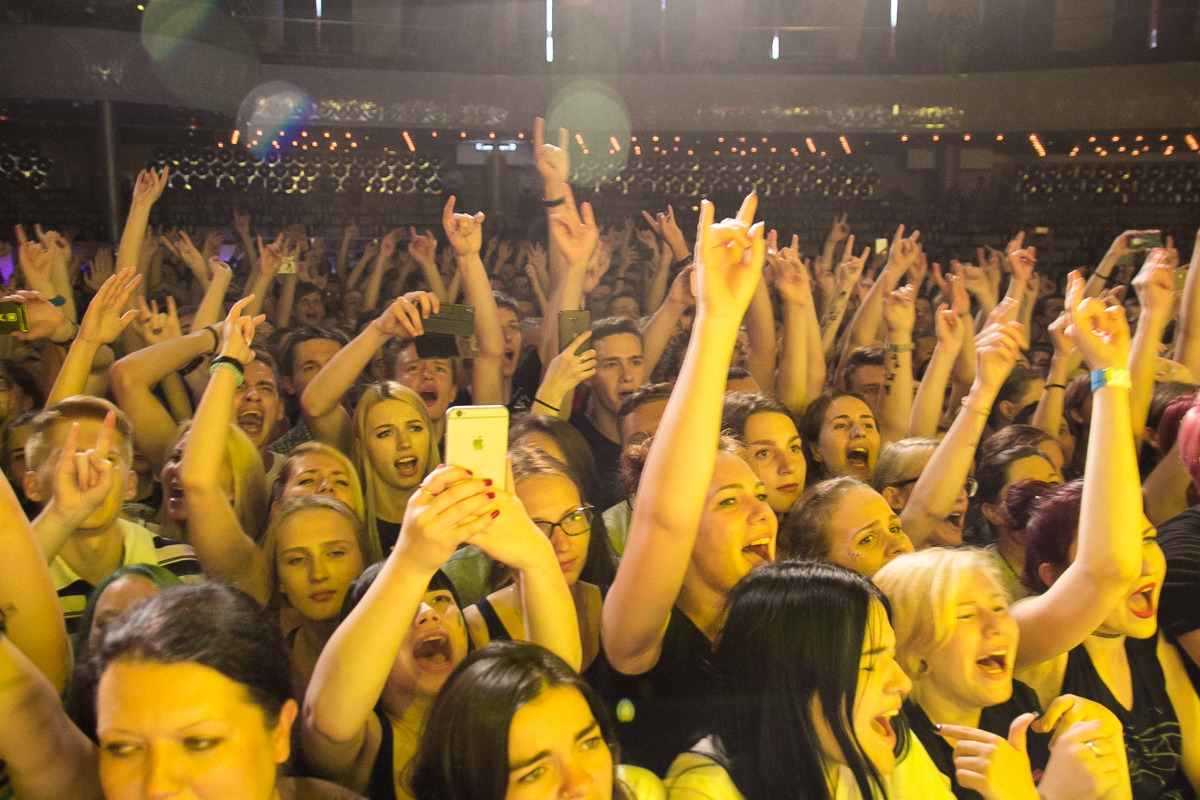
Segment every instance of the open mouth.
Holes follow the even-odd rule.
[[[945,518],[945,521],[951,525],[961,530],[963,524],[964,514],[963,512],[954,512]]]
[[[418,460],[416,456],[407,456],[396,460],[394,463],[395,468],[400,475],[408,477],[414,476],[418,471]]]
[[[618,393],[618,398],[622,403],[630,397],[633,393],[633,391],[623,391]]]
[[[871,724],[874,731],[894,744],[897,738],[892,724],[892,720],[900,711],[896,709],[877,716],[873,718]]]
[[[248,410],[239,414],[237,421],[238,426],[249,435],[254,435],[260,433],[263,427],[263,415],[261,411],[253,410]]]
[[[427,406],[432,407],[436,405],[438,398],[438,394],[436,390],[430,389],[423,389],[418,393]]]
[[[773,563],[773,559],[770,552],[770,547],[771,541],[770,537],[764,537],[753,541],[742,549],[742,552],[750,555],[756,559],[758,563],[755,565]]]
[[[1008,670],[1008,651],[997,651],[977,660],[976,662],[985,674],[992,677],[999,677],[1007,674]]]
[[[1128,607],[1133,614],[1140,619],[1149,619],[1155,616],[1156,612],[1153,593],[1157,586],[1155,582],[1143,586],[1128,600]]]
[[[412,652],[414,658],[419,666],[424,669],[436,671],[442,670],[451,666],[453,657],[450,641],[444,634],[435,634],[417,643]]]
[[[865,472],[869,471],[869,454],[866,448],[859,447],[851,450],[847,453],[846,460],[848,466],[853,470],[860,472]]]

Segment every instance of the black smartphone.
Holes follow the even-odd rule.
[[[1142,235],[1135,235],[1130,237],[1130,246],[1136,249],[1150,249],[1162,247],[1163,243],[1162,235],[1159,231]]]
[[[417,355],[419,359],[450,358],[471,355],[469,345],[464,349],[461,342],[470,340],[473,333],[474,306],[442,303],[437,314],[432,314],[422,322],[425,333],[415,339]]]
[[[25,304],[12,301],[2,301],[0,305],[0,334],[6,334],[14,332],[27,332],[29,328]]]
[[[574,339],[590,329],[590,312],[586,310],[571,311],[565,310],[559,312],[558,321],[558,349],[560,353],[566,349]],[[591,348],[590,340],[585,340],[576,350],[576,356]]]

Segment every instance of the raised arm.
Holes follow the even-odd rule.
[[[972,467],[974,456],[996,396],[1021,353],[1021,338],[1018,323],[1009,322],[990,326],[977,337],[976,350],[977,365],[976,378],[955,420],[921,473],[900,516],[906,533],[918,549],[928,545],[962,545],[961,535],[957,541],[940,541],[935,538],[939,524],[951,514]],[[939,311],[953,317],[954,311]]]
[[[481,212],[471,215],[454,213],[455,197],[451,196],[444,207],[443,226],[455,255],[465,292],[467,303],[474,307],[473,323],[478,353],[472,364],[472,401],[476,404],[504,404],[503,377],[504,338],[498,310],[487,274],[479,254],[482,243],[482,226],[485,215]],[[437,271],[431,253],[426,253],[434,265],[433,272]],[[444,286],[441,294],[435,293],[444,298]],[[410,245],[410,254],[416,245]]]
[[[558,351],[558,312],[565,310],[576,310],[583,307],[584,281],[589,259],[600,236],[590,203],[582,203],[577,210],[570,186],[564,183],[559,188],[563,201],[550,216],[551,254],[557,253],[559,258],[565,265],[552,292],[549,306],[543,319],[542,336],[539,352],[543,364],[549,364]]]
[[[693,335],[676,384],[644,468],[624,556],[603,608],[602,639],[609,662],[624,674],[642,674],[657,664],[671,610],[677,600],[692,554],[715,463],[727,370],[741,319],[761,278],[766,249],[762,223],[751,225],[758,198],[751,193],[743,203],[737,217],[714,225],[712,203],[702,200],[695,255],[698,291],[698,311]]]
[[[426,613],[423,601],[430,579],[460,543],[492,524],[499,506],[486,483],[457,467],[440,467],[431,473],[409,500],[397,544],[366,593],[333,634],[318,659],[305,696],[301,734],[306,762],[320,775],[340,780],[362,768],[370,729],[378,742],[378,723],[373,713],[395,664],[398,651],[419,614]]]
[[[936,437],[945,402],[946,392],[951,372],[961,346],[961,325],[965,324],[956,310],[942,304],[934,314],[937,343],[914,398],[908,431],[910,437]]]
[[[1095,390],[1080,515],[1076,557],[1045,593],[1022,601],[1012,608],[1022,635],[1017,664],[1028,667],[1065,653],[1088,637],[1123,598],[1142,567],[1142,538],[1146,528],[1130,423],[1128,388],[1107,384]],[[1083,278],[1072,272],[1065,305],[1071,314],[1069,332],[1091,370],[1123,370],[1129,354],[1129,332],[1122,307],[1108,308],[1096,298],[1083,299]]]
[[[1138,325],[1133,337],[1128,366],[1132,385],[1129,397],[1133,437],[1139,442],[1145,426],[1153,393],[1159,353],[1158,348],[1173,312],[1175,291],[1174,270],[1178,263],[1178,253],[1174,249],[1155,248],[1150,251],[1141,269],[1133,282],[1141,307]]]
[[[645,374],[650,375],[660,359],[669,341],[675,334],[684,312],[695,305],[695,298],[692,292],[691,286],[694,269],[693,265],[687,265],[674,279],[666,298],[646,324],[642,331]]]
[[[243,378],[238,365],[243,367],[254,360],[254,352],[250,348],[255,326],[263,317],[253,318],[242,316],[242,311],[253,299],[247,296],[234,304],[222,325],[219,358],[233,360],[214,362],[212,373],[192,422],[180,466],[180,476],[189,512],[187,521],[188,543],[193,546],[207,577],[235,585],[266,606],[272,594],[267,556],[245,532],[220,480],[235,393]]]
[[[71,655],[63,618],[45,556],[38,542],[32,526],[23,513],[20,503],[6,477],[0,472],[0,514],[6,523],[0,526],[0,551],[5,555],[0,561],[0,613],[6,625],[8,637],[29,659],[54,687],[55,692],[61,692],[65,686],[70,669]],[[8,752],[0,747],[0,754]]]
[[[912,353],[914,348],[912,340],[912,329],[915,322],[915,288],[911,285],[906,285],[893,291],[885,298],[884,319],[887,332],[884,388],[878,411],[880,435],[883,442],[895,441],[905,437],[911,415],[914,390],[913,384]]]
[[[414,227],[410,227],[410,240],[407,248],[407,252],[419,266],[425,279],[430,291],[437,295],[442,302],[447,302],[447,290],[437,264],[437,240],[430,231],[426,230],[424,234],[419,234]]]
[[[1159,232],[1153,231],[1126,230],[1116,237],[1100,263],[1087,279],[1084,292],[1084,297],[1092,297],[1099,296],[1105,289],[1112,278],[1114,270],[1125,260],[1141,249],[1133,246],[1132,239],[1138,236]]]
[[[140,269],[139,257],[145,237],[151,209],[167,185],[169,168],[164,166],[158,173],[153,168],[140,171],[135,182],[130,209],[118,248],[116,268],[120,270],[130,267]],[[142,284],[144,292],[146,284]]]
[[[1060,315],[1048,328],[1053,345],[1053,353],[1048,370],[1044,389],[1030,423],[1057,438],[1063,418],[1065,390],[1081,359],[1066,331],[1070,315],[1064,310]]]
[[[833,283],[830,296],[827,297],[821,320],[821,338],[822,352],[827,356],[832,354],[850,296],[857,286],[862,276],[863,270],[871,252],[869,247],[863,249],[861,256],[855,257],[853,253],[854,237],[850,236],[847,241],[846,256],[838,266],[833,275]],[[819,272],[824,269],[823,263],[814,266]]]
[[[575,351],[591,338],[591,331],[585,331],[570,342],[566,348],[552,359],[535,394],[530,412],[568,420],[571,412],[571,402],[575,388],[583,381],[596,375],[596,352],[590,346],[578,355]]]
[[[338,350],[308,385],[301,398],[301,408],[307,423],[318,440],[336,447],[344,452],[350,452],[352,435],[350,415],[342,405],[342,400],[379,348],[395,336],[414,337],[423,334],[422,319],[437,311],[439,306],[436,295],[420,292],[414,292],[397,299],[375,320],[364,328],[349,344]]]
[[[99,350],[115,341],[136,316],[136,310],[127,310],[132,293],[142,278],[133,268],[126,268],[106,281],[88,305],[75,339],[71,344],[66,357],[46,401],[47,407],[67,397],[84,393],[96,354]]]
[[[384,236],[379,246],[379,250],[370,268],[363,290],[364,298],[363,302],[364,308],[374,309],[378,305],[384,274],[389,268],[396,250],[399,237],[399,230],[393,230]],[[401,290],[404,285],[401,281]]]
[[[769,248],[767,256],[781,300],[783,323],[783,344],[779,362],[775,393],[794,414],[801,414],[809,402],[809,369],[819,366],[823,373],[824,361],[819,358],[817,364],[811,363],[812,350],[809,338],[815,324],[815,309],[808,269],[800,259],[798,237],[793,235],[792,246],[775,251]]]
[[[559,141],[558,146],[545,142],[545,119],[535,118],[533,132],[535,165],[543,181],[544,201],[548,217],[548,224],[553,228],[553,217],[558,213],[564,199],[562,188],[566,185],[569,177],[569,132],[564,128],[559,128]],[[562,283],[568,264],[564,262],[563,256],[553,235],[550,236],[548,261],[553,282],[552,290]],[[548,357],[544,356],[543,363],[548,363]]]
[[[905,227],[901,224],[895,233],[889,253],[888,261],[857,309],[844,341],[836,381],[840,383],[842,367],[846,355],[858,347],[865,346],[874,342],[883,316],[884,300],[899,284],[904,275],[921,254],[917,242],[919,231],[915,231],[908,237],[904,237]]]
[[[775,394],[776,359],[775,319],[768,288],[765,281],[760,280],[743,319],[743,324],[747,331],[748,343],[746,362],[746,369],[756,380],[764,393]]]

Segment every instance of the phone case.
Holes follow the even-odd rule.
[[[590,312],[583,310],[579,311],[559,311],[559,352],[563,351],[573,340],[584,332],[590,329]],[[576,351],[577,355],[591,348],[592,344],[586,340]]]
[[[495,405],[459,406],[448,409],[446,413],[446,438],[445,463],[470,470],[478,478],[490,478],[495,486],[506,487],[509,413],[505,406]]]

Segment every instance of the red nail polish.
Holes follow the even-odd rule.
[[[497,509],[492,512],[491,516],[493,519],[499,516],[501,510]]]
[[[493,492],[488,492],[487,495],[488,499],[494,499],[495,497],[495,493]]]
[[[486,478],[485,477],[484,482],[486,486],[490,486],[494,484],[491,478]]]
[[[473,475],[473,471],[469,469],[464,468],[466,472],[470,475]]]

